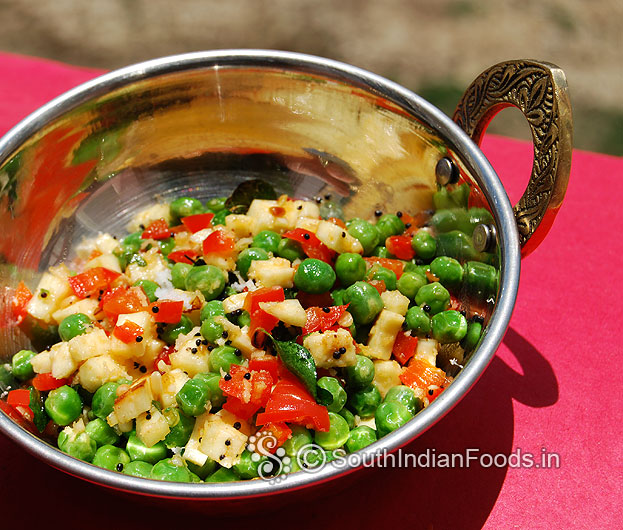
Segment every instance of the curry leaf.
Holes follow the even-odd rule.
[[[312,396],[316,399],[317,395],[317,378],[315,361],[307,348],[295,342],[289,342],[276,340],[269,335],[271,338],[277,353],[287,369],[291,372],[301,381]]]
[[[274,188],[266,181],[259,179],[251,179],[243,182],[236,187],[225,203],[225,207],[233,213],[240,214],[246,213],[251,203],[255,199],[264,199],[273,200],[277,198]]]

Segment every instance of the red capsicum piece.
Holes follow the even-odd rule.
[[[84,298],[98,294],[109,289],[111,285],[121,274],[117,272],[103,267],[94,267],[84,272],[68,278],[68,281],[72,290],[77,297]]]
[[[406,335],[401,329],[398,333],[394,343],[392,352],[397,361],[402,365],[406,364],[408,360],[414,356],[418,342],[418,338]]]
[[[165,323],[176,323],[180,322],[183,310],[184,303],[183,301],[163,300],[158,300],[158,301],[151,303],[149,307],[152,314],[156,322]]]
[[[214,213],[202,213],[204,214],[199,214],[188,216],[181,218],[181,221],[185,227],[193,233],[195,233],[203,229],[212,227],[212,221],[214,217]]]
[[[170,260],[176,263],[182,263],[193,264],[195,260],[199,259],[199,253],[193,250],[190,249],[186,250],[179,250],[169,253],[167,257]]]
[[[274,382],[278,380],[279,371],[280,367],[280,362],[278,357],[270,355],[265,355],[262,357],[258,357],[254,358],[249,361],[249,371],[265,371],[269,372]]]
[[[444,371],[431,365],[427,362],[419,359],[412,359],[408,366],[400,375],[400,379],[404,384],[413,388],[420,388],[426,391],[430,385],[443,386],[446,380],[446,375]]]
[[[29,288],[25,285],[23,281],[20,281],[11,300],[11,311],[18,324],[22,322],[27,312],[27,306],[33,295]]]
[[[364,257],[364,259],[367,263],[368,268],[372,267],[373,265],[377,264],[382,267],[386,268],[393,271],[396,275],[399,280],[404,270],[405,263],[397,259],[386,258],[372,257]]]
[[[144,292],[141,287],[136,286],[128,288],[124,287],[117,287],[102,296],[101,305],[102,309],[108,317],[115,321],[118,315],[122,314],[139,312],[145,310],[148,306],[148,300]]]
[[[403,235],[395,235],[387,238],[385,243],[388,251],[399,259],[410,260],[416,255],[411,245],[411,237]]]
[[[204,255],[210,254],[227,257],[231,255],[234,251],[235,241],[234,237],[220,230],[214,230],[203,242],[202,247]]]
[[[284,237],[298,241],[301,245],[303,250],[308,257],[321,260],[328,263],[332,263],[336,253],[319,240],[317,236],[313,232],[300,228],[299,228],[283,233],[283,237]]]
[[[266,444],[266,447],[269,453],[274,454],[279,447],[285,443],[292,435],[292,431],[284,422],[277,422],[273,423],[267,423],[262,428],[262,432],[265,432],[275,440],[273,445]]]
[[[114,336],[123,342],[127,344],[136,341],[137,337],[142,337],[144,332],[143,328],[139,325],[131,321],[127,321],[120,325],[116,326],[113,331],[113,336]]]
[[[166,220],[161,218],[154,221],[147,226],[143,232],[141,236],[142,239],[153,239],[157,240],[166,239],[171,237],[171,231]]]
[[[305,310],[306,314],[306,323],[302,330],[301,334],[304,335],[318,331],[325,331],[329,329],[337,323],[347,309],[348,305],[344,305],[340,306],[310,307]]]
[[[33,412],[30,408],[30,390],[24,389],[17,389],[11,391],[8,393],[6,402],[18,412],[27,420],[32,421],[34,416]]]
[[[66,378],[58,379],[53,377],[51,373],[42,373],[35,376],[32,381],[34,388],[40,391],[49,391],[58,388],[65,385],[69,385],[70,380]]]
[[[249,312],[251,320],[249,328],[249,336],[253,339],[257,330],[262,329],[269,332],[277,325],[278,319],[260,308],[259,305],[262,302],[280,302],[285,300],[285,295],[282,287],[272,287],[268,288],[262,288],[249,292],[246,297],[243,308]]]
[[[260,408],[264,406],[270,397],[273,383],[273,379],[269,372],[265,371],[250,371],[245,367],[238,365],[232,365],[230,369],[229,374],[220,380],[219,385],[224,394],[228,396],[223,408],[242,419],[247,420],[257,412]]]
[[[170,357],[168,356],[175,351],[175,345],[167,345],[163,349],[158,355],[154,361],[153,365],[153,369],[164,373],[164,371],[160,369],[159,365],[160,361],[167,365],[171,365]]]

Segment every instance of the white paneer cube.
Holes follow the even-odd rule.
[[[162,218],[170,224],[171,218],[169,204],[156,204],[137,213],[128,224],[127,227],[128,232],[133,233],[142,230],[141,225],[145,227],[154,221]]]
[[[165,417],[156,407],[152,406],[150,410],[139,415],[136,419],[136,432],[137,436],[147,447],[151,447],[166,437],[170,431],[170,427]]]
[[[339,253],[352,253],[363,254],[363,248],[359,240],[348,233],[348,231],[335,224],[328,221],[320,221],[316,231],[316,235],[321,242],[331,249]]]
[[[409,306],[410,300],[405,296],[397,290],[391,291],[385,291],[380,295],[384,305],[384,308],[388,310],[403,316],[407,313]]]
[[[89,258],[93,253],[94,251],[98,251],[104,254],[111,254],[117,247],[119,243],[114,237],[107,233],[100,233],[96,238],[85,238],[76,248],[76,254],[80,259],[85,260]]]
[[[232,312],[243,309],[244,303],[248,294],[247,292],[242,292],[237,294],[229,296],[223,300],[223,308],[226,314],[232,313]]]
[[[228,334],[227,339],[231,342],[231,346],[240,350],[245,357],[245,358],[249,358],[257,351],[259,351],[253,344],[247,332],[248,328],[242,328],[232,323],[226,318],[226,317],[219,315],[214,317],[214,321],[222,325],[224,330]]]
[[[52,376],[58,379],[66,378],[70,376],[74,373],[78,366],[72,357],[67,342],[61,342],[52,346],[50,350],[51,366],[51,370]]]
[[[52,314],[60,308],[64,298],[72,294],[67,278],[50,272],[45,272],[42,277],[36,290],[26,307],[27,313],[36,319],[49,323],[53,322]]]
[[[140,280],[149,280],[158,283],[160,278],[169,276],[169,270],[167,264],[158,248],[154,247],[140,255],[146,263],[144,267],[136,263],[131,263],[126,267],[125,274],[128,278],[130,283],[133,284]]]
[[[83,363],[78,370],[78,382],[89,392],[93,393],[102,385],[107,382],[130,377],[122,365],[118,363],[109,356],[105,355],[101,356],[90,358]]]
[[[436,366],[436,358],[438,353],[438,349],[439,343],[434,339],[424,339],[420,338],[417,345],[416,350],[414,357],[415,359],[419,359],[427,362],[433,366]]]
[[[199,447],[200,451],[217,462],[223,467],[230,468],[240,460],[240,457],[246,446],[248,437],[238,430],[224,421],[221,417],[214,415],[209,415],[204,426]]]
[[[84,266],[85,270],[97,267],[103,267],[110,270],[120,273],[122,272],[120,266],[119,261],[115,255],[111,254],[102,254],[88,261]]]
[[[161,375],[161,387],[156,389],[159,391],[157,397],[164,408],[176,405],[176,395],[190,378],[182,369],[173,369]]]
[[[254,280],[262,287],[269,287],[280,286],[286,288],[293,288],[295,271],[288,259],[276,257],[267,260],[256,260],[252,261],[248,271],[248,277]]]
[[[295,227],[304,229],[314,233],[317,231],[319,224],[321,220],[317,218],[313,218],[299,217],[296,222]]]
[[[144,377],[134,382],[129,389],[122,393],[115,401],[113,409],[116,419],[119,423],[124,423],[132,420],[136,418],[141,414],[150,410],[152,406],[153,395],[151,391],[149,377]]]
[[[301,327],[305,326],[306,320],[306,313],[298,299],[288,299],[280,302],[260,302],[259,305],[260,308],[281,321],[290,326],[296,326]]]
[[[90,358],[109,354],[111,350],[110,340],[103,329],[94,327],[90,331],[74,337],[66,343],[73,359],[76,363],[81,363]]]
[[[356,364],[356,349],[351,334],[346,330],[341,328],[334,331],[316,332],[312,333],[306,337],[303,342],[304,347],[310,351],[318,368],[344,367]]]
[[[169,358],[171,362],[171,367],[180,369],[185,372],[191,377],[199,373],[209,372],[208,356],[209,357],[207,346],[201,343],[200,327],[195,327],[187,335],[179,335],[175,344],[175,351],[169,354]],[[196,343],[199,338],[199,344]]]
[[[95,320],[95,314],[99,309],[99,303],[97,299],[91,298],[86,298],[74,302],[67,306],[57,310],[51,315],[54,321],[59,324],[68,316],[79,313],[82,313],[88,316],[91,320]]]
[[[32,366],[35,373],[47,373],[51,372],[52,367],[52,363],[51,354],[50,350],[44,350],[32,358],[30,362]]]
[[[208,412],[205,412],[196,418],[192,433],[184,449],[183,456],[184,460],[191,462],[199,466],[203,466],[208,458],[208,456],[200,450],[200,444],[202,440],[203,431],[207,420],[213,415]]]
[[[253,235],[254,219],[248,215],[230,214],[225,219],[225,224],[226,228],[235,234],[238,239],[251,237]]]
[[[370,332],[366,352],[367,355],[374,359],[388,360],[391,356],[393,347],[397,334],[401,330],[404,320],[404,316],[389,310],[383,309],[377,319]]]
[[[382,397],[384,398],[390,388],[394,386],[401,385],[401,382],[399,377],[402,370],[402,368],[398,362],[393,360],[376,360],[374,363],[375,370],[374,383],[380,391]]]

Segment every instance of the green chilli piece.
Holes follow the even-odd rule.
[[[345,367],[343,373],[349,388],[357,389],[366,387],[372,383],[375,373],[375,369],[373,361],[367,357],[362,355],[356,355],[356,363],[357,364]]]
[[[463,267],[456,259],[446,256],[440,256],[433,260],[430,265],[430,270],[432,274],[438,278],[440,283],[446,287],[455,289],[460,286],[463,279],[464,272]]]
[[[366,447],[377,441],[376,431],[369,426],[361,425],[350,431],[348,439],[345,444],[346,448],[349,453],[353,453]]]
[[[123,469],[123,473],[130,476],[147,479],[151,478],[151,474],[153,467],[153,465],[147,462],[139,460],[135,460],[137,461],[132,461],[124,465]]]
[[[346,287],[356,282],[364,279],[366,274],[366,263],[360,254],[352,253],[343,253],[338,256],[335,265],[335,272],[341,284]]]
[[[422,409],[423,405],[420,399],[416,397],[414,392],[410,387],[403,385],[396,385],[398,386],[391,387],[385,395],[384,402],[395,402],[400,403],[405,406],[412,416],[413,416]]]
[[[405,405],[399,402],[389,401],[380,404],[376,410],[374,415],[376,428],[379,438],[384,436],[406,424],[412,417],[412,415]]]
[[[185,315],[183,313],[179,322],[175,324],[167,324],[160,335],[160,338],[168,344],[174,344],[179,335],[186,335],[192,330],[194,326],[192,320]]]
[[[58,330],[60,338],[64,341],[68,341],[77,336],[85,333],[92,324],[91,319],[86,314],[80,313],[74,313],[76,314],[69,315],[62,320],[59,326]]]
[[[112,427],[110,427],[106,421],[100,418],[95,418],[86,425],[85,431],[96,444],[98,448],[104,445],[113,445],[117,443],[119,439],[119,436]]]
[[[362,418],[368,418],[374,416],[376,410],[382,400],[381,394],[375,384],[370,384],[370,385],[349,395],[347,403],[352,412],[358,415]]]
[[[97,466],[113,471],[123,472],[124,468],[131,460],[127,452],[120,448],[112,445],[104,445],[97,450],[93,458],[92,463]]]
[[[203,213],[204,209],[203,204],[197,199],[189,197],[179,197],[171,202],[169,207],[171,216],[174,221],[178,221],[183,217]]]
[[[45,411],[53,421],[59,425],[64,426],[68,425],[77,419],[81,415],[83,404],[81,399],[77,391],[66,385],[64,385],[56,389],[50,391],[45,401]]]
[[[347,442],[349,435],[349,429],[346,420],[340,415],[334,412],[329,412],[330,428],[328,432],[316,431],[314,437],[316,443],[326,450],[333,450],[342,447]]]
[[[172,459],[163,459],[156,463],[151,470],[151,478],[157,480],[179,482],[191,482],[191,474],[187,468],[183,466],[175,464]]]
[[[289,371],[296,375],[313,397],[317,398],[317,378],[315,361],[309,350],[303,346],[295,342],[287,342],[276,340],[270,334],[269,336],[279,357]]]
[[[210,371],[216,373],[221,373],[221,369],[225,373],[229,372],[231,364],[241,365],[243,361],[240,351],[233,347],[227,345],[223,345],[216,348],[209,354],[208,363]]]
[[[379,233],[380,239],[383,243],[390,236],[402,234],[405,229],[405,225],[397,215],[393,214],[385,214],[380,217],[376,223],[376,227]]]
[[[63,430],[58,434],[57,444],[60,450],[73,457],[88,462],[92,462],[96,454],[97,448],[96,441],[92,439],[87,432],[82,432],[73,437],[69,435]]]
[[[432,318],[432,333],[434,338],[442,344],[458,342],[464,338],[467,332],[467,322],[465,317],[457,311],[453,310],[447,310],[435,314]]]
[[[157,299],[155,292],[159,287],[158,284],[150,280],[141,279],[137,281],[132,285],[136,286],[140,286],[143,290],[151,303],[155,302]]]
[[[450,295],[447,289],[440,282],[433,282],[420,288],[415,298],[416,304],[422,306],[428,306],[430,309],[429,313],[433,315],[445,310],[450,305]]]
[[[437,244],[435,238],[430,233],[425,230],[420,230],[413,236],[411,244],[413,249],[416,253],[417,257],[424,260],[429,260],[435,257],[437,249]]]
[[[298,259],[304,259],[305,255],[299,242],[288,238],[283,238],[279,243],[277,251],[277,256],[287,259],[292,262]]]
[[[431,324],[430,315],[418,306],[409,307],[405,317],[405,323],[406,327],[419,337],[427,336],[431,330]]]
[[[33,350],[19,350],[16,354],[14,354],[11,362],[12,366],[12,373],[14,377],[20,381],[25,381],[32,378],[35,374],[32,366],[31,361],[37,354]]]
[[[194,266],[188,273],[185,279],[185,289],[188,291],[199,291],[203,294],[207,301],[217,298],[223,291],[227,282],[227,277],[223,271],[217,267],[212,265],[202,265],[198,266]]]
[[[376,226],[362,219],[355,218],[350,221],[347,230],[349,234],[359,240],[363,248],[364,255],[369,255],[373,250],[381,241],[379,231]]]
[[[138,437],[134,432],[128,439],[125,449],[132,461],[138,460],[147,462],[151,464],[155,464],[167,456],[167,448],[162,441],[158,442],[150,447],[146,446]]]
[[[281,236],[277,233],[273,231],[269,230],[263,230],[254,236],[252,243],[252,247],[264,249],[267,252],[272,252],[273,254],[277,254],[280,242],[282,241]]]
[[[402,294],[411,300],[415,300],[416,297],[419,290],[428,283],[426,276],[416,271],[409,272],[404,272],[397,281],[396,287]]]
[[[301,291],[312,294],[321,294],[330,290],[335,282],[336,278],[336,274],[331,265],[320,260],[312,258],[308,258],[301,262],[294,276],[294,285]]]
[[[359,281],[348,287],[345,291],[343,297],[344,304],[349,304],[348,311],[352,314],[356,326],[369,324],[374,320],[384,307],[383,302],[377,290],[368,283]]]
[[[193,267],[191,264],[178,262],[174,264],[171,269],[172,283],[175,288],[180,289],[185,289],[185,284],[186,278]]]
[[[347,398],[346,392],[342,386],[336,378],[325,376],[317,380],[317,385],[318,403],[324,406],[326,406],[329,412],[339,412],[345,405]]]
[[[266,249],[250,247],[251,248],[244,249],[238,256],[236,264],[238,270],[245,280],[248,279],[248,271],[253,261],[264,261],[269,259],[269,255]]]
[[[210,402],[211,392],[205,381],[200,378],[195,378],[187,380],[176,395],[176,400],[181,410],[189,416],[198,416],[207,410],[206,406]]]

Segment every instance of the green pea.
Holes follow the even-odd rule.
[[[148,298],[150,302],[155,302],[157,299],[155,292],[159,287],[159,285],[151,280],[146,280],[142,279],[137,281],[132,285],[136,286],[140,286],[143,290]]]
[[[385,395],[384,402],[395,402],[400,403],[405,406],[412,416],[414,415],[422,409],[422,403],[420,399],[416,397],[414,392],[411,388],[404,385],[396,385],[398,386],[391,387]]]
[[[337,379],[333,377],[324,376],[317,380],[317,385],[318,401],[321,405],[326,406],[330,412],[339,412],[345,405],[347,398],[346,392]]]
[[[180,465],[176,465],[171,459],[162,459],[153,466],[151,473],[151,478],[157,480],[177,482],[191,482],[191,477],[190,473],[186,467]]]
[[[449,192],[446,187],[442,187],[439,191],[433,194],[433,203],[436,210],[447,208],[467,208],[468,201],[470,190],[467,183],[464,183]]]
[[[215,215],[212,221],[213,226],[221,225],[225,225],[226,223],[226,217],[231,213],[229,209],[224,209],[215,213]]]
[[[429,260],[435,257],[437,248],[437,244],[435,238],[428,232],[424,230],[420,230],[412,237],[412,247],[418,258],[425,260]]]
[[[362,355],[356,355],[356,364],[344,368],[344,376],[349,387],[357,389],[366,387],[372,383],[375,374],[375,370],[373,361],[367,357]]]
[[[376,226],[362,219],[354,218],[348,226],[348,233],[360,241],[364,251],[364,255],[369,255],[372,251],[381,241],[379,232]]]
[[[247,311],[243,311],[238,318],[237,326],[238,325],[240,327],[249,326],[251,321],[250,313]]]
[[[335,265],[335,271],[338,279],[343,286],[348,286],[358,281],[363,280],[366,274],[366,263],[360,254],[353,253],[343,253],[338,256]]]
[[[382,310],[384,306],[383,302],[377,290],[368,283],[359,281],[348,287],[344,293],[343,300],[345,304],[350,304],[347,310],[351,313],[356,326],[370,324]]]
[[[117,397],[117,390],[120,384],[119,382],[108,382],[97,389],[93,396],[91,406],[91,410],[95,416],[105,420],[106,418],[113,410],[114,403]]]
[[[333,450],[343,446],[346,442],[348,440],[349,432],[348,424],[344,418],[335,412],[329,412],[330,424],[330,428],[328,432],[316,431],[314,436],[315,442],[323,448],[329,450]]]
[[[277,254],[280,242],[281,242],[281,236],[277,233],[273,231],[269,230],[263,230],[253,237],[252,247],[260,248],[265,250],[267,252],[272,252],[273,254]]]
[[[87,432],[83,432],[74,437],[73,440],[63,429],[58,436],[57,443],[60,450],[73,457],[87,462],[91,462],[96,454],[97,448],[96,442],[93,440]]]
[[[59,335],[63,341],[68,341],[77,336],[85,333],[92,323],[90,318],[86,314],[80,313],[75,313],[64,318],[59,325]]]
[[[251,248],[244,249],[238,256],[236,264],[237,268],[244,279],[248,279],[248,271],[252,262],[257,260],[259,261],[268,260],[269,258],[268,252],[262,248],[258,248],[250,247]]]
[[[437,210],[430,220],[430,223],[437,233],[442,233],[459,230],[471,236],[473,229],[470,224],[468,211],[462,208],[453,208],[451,209],[447,209]]]
[[[211,394],[209,387],[200,377],[187,380],[176,395],[176,400],[179,406],[184,413],[190,416],[198,416],[206,411],[206,405],[210,402]]]
[[[215,472],[207,478],[205,480],[206,483],[213,483],[232,482],[239,481],[238,477],[233,470],[222,467]]]
[[[232,471],[241,479],[246,480],[259,477],[259,467],[269,459],[263,455],[258,459],[254,461],[253,455],[255,454],[246,449],[245,449],[241,455],[240,460],[231,467]]]
[[[346,408],[342,408],[339,412],[340,415],[346,420],[348,425],[351,430],[355,427],[355,418],[352,412]]]
[[[146,446],[135,434],[131,434],[127,441],[126,447],[126,451],[132,460],[139,460],[154,464],[163,459],[166,458],[167,453],[167,449],[164,443],[161,441],[150,447]]]
[[[123,472],[125,466],[131,461],[127,452],[120,448],[112,445],[104,445],[97,450],[93,458],[92,463],[97,466],[113,471]]]
[[[467,323],[465,317],[457,311],[453,310],[447,310],[435,314],[432,318],[432,333],[434,338],[442,344],[457,342],[463,339],[467,332]]]
[[[368,426],[362,425],[350,431],[348,440],[345,445],[349,453],[353,453],[368,446],[377,441],[376,431]]]
[[[224,345],[216,348],[210,353],[208,361],[210,371],[215,373],[229,372],[231,364],[242,364],[243,360],[239,350],[230,346]]]
[[[481,299],[485,299],[494,294],[497,290],[498,273],[495,267],[484,263],[473,261],[469,261],[464,265],[465,277],[465,285],[468,292],[472,295]]]
[[[32,378],[35,374],[32,366],[31,361],[37,354],[33,351],[29,350],[20,350],[12,357],[12,372],[14,377],[21,381],[25,381]]]
[[[420,288],[415,298],[415,303],[421,306],[426,305],[430,307],[430,314],[433,315],[445,310],[449,305],[450,301],[450,295],[446,288],[439,282],[433,282]]]
[[[178,262],[174,264],[171,269],[172,283],[175,288],[180,289],[185,289],[185,283],[188,273],[192,270],[193,266],[191,264]]]
[[[225,311],[221,300],[212,300],[203,305],[200,314],[200,319],[202,322],[207,319],[212,318],[216,316],[225,316]]]
[[[397,283],[397,289],[405,296],[414,301],[419,290],[427,284],[427,278],[418,272],[404,272],[398,280]]]
[[[206,208],[215,213],[224,210],[227,199],[227,197],[219,197],[217,198],[213,198],[208,200],[206,204]]]
[[[379,438],[380,438],[399,428],[408,422],[413,417],[406,406],[401,403],[393,401],[381,403],[374,413],[376,427]]]
[[[195,423],[194,417],[186,414],[177,407],[169,407],[163,411],[163,413],[169,425],[170,429],[164,440],[165,446],[169,449],[176,447],[184,447],[187,443],[191,436]]]
[[[211,397],[210,399],[213,409],[221,407],[225,400],[223,393],[219,386],[219,383],[221,379],[220,373],[211,373],[197,374],[193,379],[201,379],[207,386],[210,391]],[[233,364],[237,364],[241,362],[239,359],[238,362]]]
[[[407,328],[412,331],[415,335],[423,337],[429,334],[431,329],[430,315],[418,306],[413,306],[407,312],[405,318],[405,324]]]
[[[383,281],[387,290],[395,290],[397,287],[397,278],[395,273],[391,270],[384,267],[378,267],[373,270],[371,278],[372,280]]]
[[[282,446],[288,456],[293,457],[297,455],[301,449],[309,445],[314,441],[309,430],[304,427],[297,425],[292,425],[292,436],[287,440],[286,440]]]
[[[374,416],[375,411],[381,402],[382,398],[378,388],[373,384],[370,385],[351,394],[350,393],[348,400],[348,405],[352,412],[358,415],[362,418],[368,418]]]
[[[461,262],[468,260],[474,260],[479,258],[479,254],[473,246],[471,237],[459,230],[454,230],[449,232],[438,234],[436,238],[436,242],[437,248],[436,252],[437,256],[447,256],[452,257]]]
[[[320,294],[329,291],[335,282],[336,278],[335,270],[329,264],[317,259],[309,258],[303,261],[299,266],[294,277],[294,284],[300,290],[312,294]]]
[[[208,301],[218,297],[223,291],[227,282],[227,278],[223,271],[217,267],[212,265],[203,265],[193,267],[188,273],[185,280],[185,289],[189,291],[200,291]]]
[[[147,462],[139,460],[135,460],[124,465],[123,472],[124,474],[135,477],[148,479],[152,477],[151,476],[153,465]]]
[[[380,246],[381,245],[374,247],[374,248],[371,253],[371,256],[374,256],[382,258],[390,258],[394,257],[385,246]]]
[[[193,323],[191,319],[185,315],[182,315],[179,323],[173,324],[167,324],[164,328],[160,338],[168,344],[174,344],[179,335],[185,335],[189,333],[194,327]]]
[[[77,391],[66,385],[64,385],[56,389],[50,391],[45,401],[45,410],[52,420],[59,425],[64,426],[68,425],[77,419],[82,414],[82,402]]]
[[[344,305],[344,301],[343,299],[345,291],[345,289],[334,289],[330,294],[333,300],[335,305]]]
[[[202,322],[200,330],[202,336],[208,341],[214,345],[218,339],[222,337],[224,330],[223,326],[219,323],[215,322],[213,318],[208,318]]]
[[[138,231],[133,233],[132,233],[127,236],[122,240],[121,245],[129,249],[133,250],[133,252],[138,252],[140,249],[143,241],[142,236],[142,231]]]
[[[461,340],[461,347],[467,352],[473,350],[479,342],[482,331],[482,324],[473,320],[472,322],[468,323],[467,330],[465,337]]]
[[[110,427],[106,421],[100,418],[95,418],[87,424],[85,430],[92,440],[94,440],[98,447],[105,445],[114,445],[119,440],[119,436],[112,427]]]
[[[405,229],[405,225],[396,214],[384,214],[377,220],[376,227],[380,236],[380,240],[384,242],[390,236],[402,234]]]
[[[298,259],[304,259],[305,255],[299,242],[288,238],[283,238],[279,243],[277,251],[277,256],[287,259],[292,262]]]
[[[189,197],[181,197],[172,201],[169,207],[171,216],[174,221],[178,221],[180,218],[201,213],[203,213],[204,209],[202,203],[197,199]]]
[[[446,256],[440,256],[433,260],[430,265],[430,270],[432,274],[439,278],[439,282],[446,287],[451,288],[455,288],[459,287],[462,281],[464,272],[460,263],[454,258]]]
[[[170,237],[162,240],[157,241],[160,248],[161,252],[164,257],[166,257],[172,252],[175,247],[176,244],[174,238]]]
[[[202,479],[206,479],[209,475],[213,474],[217,467],[217,463],[213,460],[211,458],[207,458],[204,464],[200,466],[188,461],[187,464],[190,471],[195,474]]]

